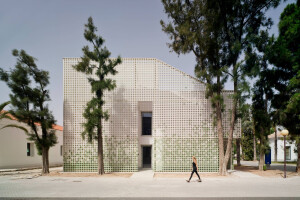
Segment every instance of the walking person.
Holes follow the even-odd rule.
[[[193,164],[192,162],[193,167],[192,168],[192,172],[190,177],[189,180],[185,180],[188,182],[190,182],[191,179],[194,173],[196,173],[196,175],[197,175],[199,179],[198,182],[202,182],[200,177],[197,171],[198,169],[197,161],[195,157],[193,156],[192,155]]]

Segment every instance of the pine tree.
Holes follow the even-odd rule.
[[[55,120],[46,102],[51,100],[49,94],[49,90],[46,89],[49,83],[49,72],[39,69],[35,63],[36,59],[27,54],[24,50],[13,50],[13,55],[17,58],[17,62],[14,68],[7,72],[0,68],[0,79],[5,82],[11,90],[10,101],[12,108],[8,111],[12,116],[16,117],[19,121],[24,122],[31,128],[31,131],[27,133],[29,137],[28,139],[35,142],[39,155],[42,155],[42,173],[45,174],[49,173],[49,149],[57,143],[57,139],[55,132],[52,128],[55,122]],[[38,135],[38,129],[37,124],[41,125],[42,135]]]
[[[261,78],[260,80],[256,82],[254,89],[254,95],[252,100],[253,102],[253,117],[255,120],[255,132],[258,139],[260,140],[259,147],[260,158],[259,163],[259,170],[262,171],[263,169],[265,154],[267,147],[267,137],[270,132],[267,130],[270,130],[271,121],[270,120],[270,116],[268,110],[268,100],[266,96],[266,88],[263,86],[264,82]]]
[[[85,130],[81,133],[84,140],[86,135],[89,143],[93,142],[93,139],[96,139],[98,143],[98,174],[104,174],[103,149],[103,130],[102,123],[103,119],[108,120],[109,116],[108,112],[103,110],[104,100],[104,91],[108,91],[113,90],[116,86],[115,81],[106,77],[111,74],[115,75],[117,72],[115,68],[117,65],[121,64],[121,60],[120,56],[116,59],[110,59],[110,53],[106,47],[102,47],[105,40],[99,35],[98,37],[96,34],[97,29],[93,23],[93,19],[89,16],[88,22],[85,26],[84,36],[86,40],[92,44],[93,51],[89,51],[89,46],[84,46],[82,49],[84,55],[81,57],[81,61],[76,65],[72,67],[76,70],[83,73],[89,76],[88,80],[91,86],[91,92],[96,95],[87,103],[83,116],[87,120],[83,125]],[[94,73],[97,78],[91,78]]]
[[[270,127],[272,126],[271,119],[272,114],[270,105],[274,95],[272,84],[274,82],[273,71],[270,67],[269,62],[269,55],[272,50],[272,45],[274,41],[274,37],[269,37],[268,30],[261,30],[259,35],[254,36],[250,39],[252,42],[248,44],[246,54],[247,66],[252,66],[247,68],[252,69],[249,71],[249,75],[257,78],[253,88],[252,107],[252,113],[254,122],[254,126],[256,137],[260,140],[259,149],[260,157],[259,166],[259,170],[263,170],[264,160],[265,153],[268,148],[268,143],[267,136],[272,133],[273,129]]]
[[[270,57],[270,61],[274,66],[273,78],[268,81],[277,80],[272,82],[274,88],[277,92],[274,97],[272,102],[272,106],[276,111],[279,119],[278,123],[288,129],[292,138],[296,140],[298,156],[297,171],[300,172],[300,122],[300,72],[300,45],[298,41],[300,40],[300,1],[298,0],[297,3],[287,5],[280,17],[279,28],[279,35],[276,39],[269,55]]]
[[[228,163],[231,153],[233,134],[234,129],[239,110],[238,106],[241,102],[244,87],[246,86],[245,79],[246,73],[241,56],[242,52],[246,49],[249,37],[254,34],[256,36],[261,26],[271,26],[271,20],[265,17],[265,13],[269,8],[277,6],[280,0],[269,0],[253,2],[249,0],[239,1],[234,0],[226,1],[219,1],[209,0],[203,1],[199,0],[189,1],[191,0],[182,1],[162,0],[166,12],[168,16],[172,21],[168,23],[161,21],[163,31],[167,33],[172,41],[168,46],[178,54],[183,54],[191,52],[195,54],[197,65],[195,69],[196,75],[199,79],[205,82],[207,86],[207,97],[210,97],[216,114],[219,143],[219,172],[224,176],[227,172],[226,167]],[[223,87],[228,77],[232,78],[234,88],[233,105],[231,112],[230,130],[229,131],[227,145],[225,155],[224,152],[222,118],[221,114],[224,108],[222,94]]]
[[[300,66],[299,68],[300,54],[299,52],[300,46],[296,41],[300,40],[300,35],[299,20],[300,16],[299,1],[295,4],[289,4],[284,10],[280,17],[279,28],[279,34],[278,38],[268,36],[267,32],[262,31],[259,37],[254,38],[255,47],[257,51],[252,54],[248,54],[248,60],[252,66],[258,65],[256,72],[259,78],[256,89],[260,89],[263,93],[261,99],[271,106],[269,111],[261,111],[261,115],[265,115],[263,119],[256,121],[256,131],[263,131],[257,129],[259,127],[266,128],[265,133],[269,133],[268,129],[270,124],[263,121],[267,118],[272,118],[271,129],[271,133],[275,131],[275,123],[285,126],[289,131],[292,138],[296,140],[297,147],[297,151],[300,152],[299,120],[300,100]],[[300,157],[298,152],[298,158],[297,171],[300,171]],[[276,142],[277,138],[275,136],[275,154],[277,145]],[[272,65],[266,66],[268,61]],[[261,155],[265,148],[261,148]],[[265,110],[269,105],[265,105]],[[260,138],[263,138],[263,134],[261,134]],[[266,146],[263,141],[262,146]],[[260,111],[255,110],[256,114]],[[250,46],[248,50],[252,48]]]

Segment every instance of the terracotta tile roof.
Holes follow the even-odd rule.
[[[56,130],[63,131],[63,126],[62,126],[55,124],[54,124],[52,128]],[[17,120],[18,119],[9,113],[5,114],[8,116],[13,120]],[[6,113],[7,111],[6,110],[2,110],[1,112],[0,110],[0,113]],[[41,125],[38,123],[34,123],[39,126]]]
[[[55,124],[54,124],[52,128],[56,130],[63,131],[63,126],[62,126]]]

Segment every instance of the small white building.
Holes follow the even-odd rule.
[[[42,167],[42,156],[38,155],[34,142],[27,140],[28,136],[20,129],[11,127],[2,129],[1,128],[9,124],[15,124],[27,128],[30,130],[28,125],[24,123],[20,122],[15,119],[12,120],[8,119],[2,119],[0,122],[0,169],[11,169],[31,167]],[[58,139],[58,143],[53,147],[50,148],[49,153],[49,162],[50,166],[55,166],[63,164],[63,147],[62,149],[63,141],[63,126],[56,125],[53,127],[56,131],[56,135]],[[41,135],[41,130],[39,127],[39,132]]]
[[[286,139],[286,161],[297,161],[297,155],[298,155],[295,151],[297,147],[295,141]],[[280,161],[278,162],[284,161],[284,139],[282,135],[281,136],[280,131],[277,131],[277,161]],[[275,159],[275,133],[272,134],[268,136],[269,143],[271,150],[271,161],[274,161]]]

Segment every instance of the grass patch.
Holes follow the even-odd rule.
[[[297,162],[295,161],[286,161],[286,164],[297,164]],[[284,162],[283,161],[277,162],[279,161],[276,162],[272,161],[272,163],[279,164],[284,164]]]

